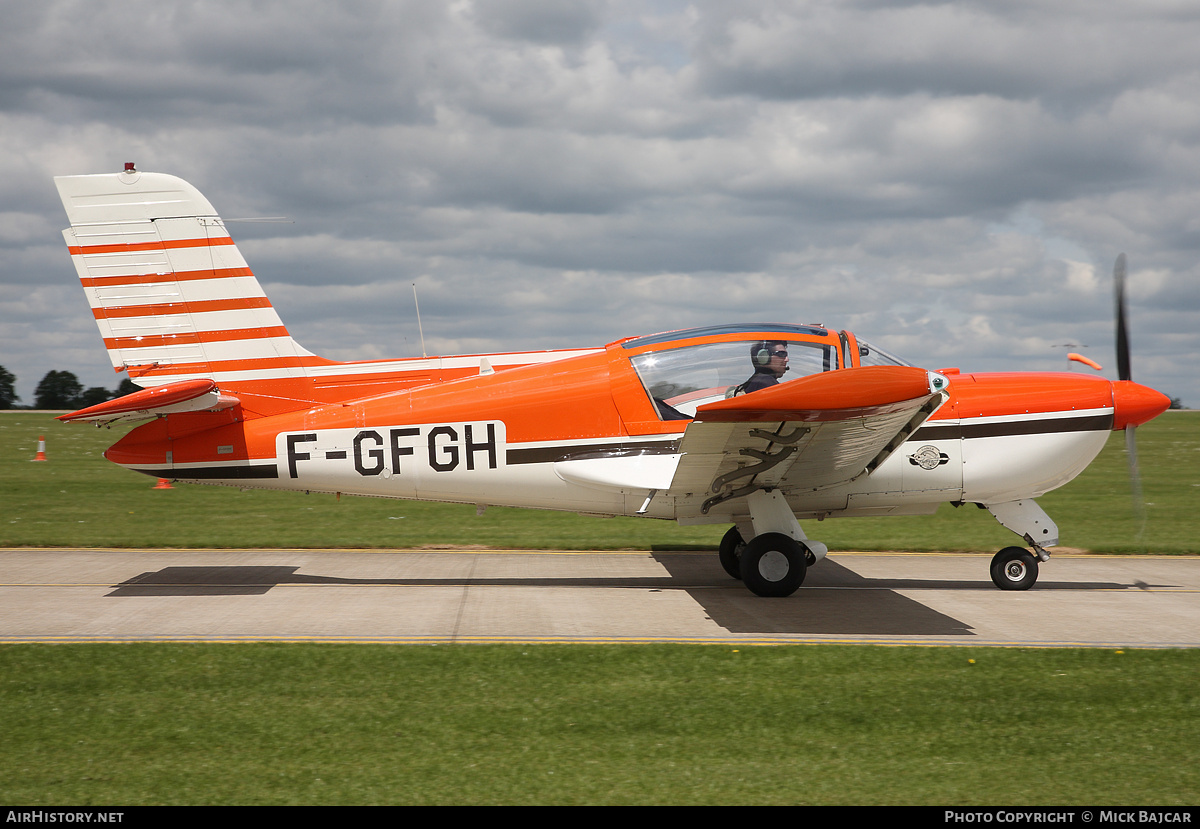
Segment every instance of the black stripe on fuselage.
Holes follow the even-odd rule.
[[[166,478],[174,480],[185,480],[189,479],[202,480],[225,479],[233,480],[254,479],[278,479],[278,467],[273,464],[247,466],[243,465],[164,469],[135,469],[133,470],[154,477]]]
[[[1027,419],[986,423],[974,423],[968,422],[955,425],[923,425],[909,438],[908,442],[920,441],[964,439],[991,437],[1094,431],[1111,431],[1114,420],[1112,412],[1107,414],[1060,418]]]
[[[1027,419],[986,423],[966,423],[950,425],[927,425],[920,427],[906,442],[991,437],[1093,431],[1111,431],[1114,417],[1109,413],[1074,417]],[[673,454],[679,451],[679,440],[636,443],[611,443],[564,445],[506,450],[507,464],[551,463],[560,461],[615,457],[626,457],[649,454]]]
[[[582,444],[577,445],[508,449],[506,453],[506,462],[510,465],[541,463],[550,463],[567,460],[579,460],[669,454],[677,453],[679,449],[679,440],[647,442]]]
[[[506,462],[511,465],[542,463],[551,463],[564,460],[576,460],[668,454],[678,452],[678,440],[637,443],[603,443],[517,449],[507,449]],[[270,479],[279,477],[277,466],[273,465],[199,467],[167,469],[134,469],[149,476],[176,479]]]
[[[1114,422],[1113,413],[1075,417],[1027,419],[986,423],[965,423],[954,425],[923,425],[906,442],[911,442],[1092,431],[1111,431]],[[561,461],[671,454],[679,452],[679,440],[620,443],[598,443],[507,449],[506,462],[511,465],[550,463]],[[277,465],[272,464],[164,469],[134,469],[146,475],[181,480],[209,480],[274,479],[279,477]]]

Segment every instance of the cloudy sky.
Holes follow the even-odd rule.
[[[226,219],[286,216],[289,222],[230,222],[229,229],[297,341],[335,360],[421,355],[412,285],[416,283],[428,353],[462,353],[601,345],[624,336],[727,321],[818,322],[847,329],[921,365],[979,370],[1066,370],[1068,351],[1082,351],[1115,375],[1111,273],[1118,252],[1129,256],[1134,378],[1200,407],[1200,35],[1200,5],[1190,0],[1013,0],[910,3],[893,0],[740,0],[736,3],[663,0],[256,0],[0,1],[0,364],[16,374],[22,403],[49,369],[74,371],[86,386],[117,384],[59,232],[66,224],[52,176],[119,171],[125,162],[192,181]]]

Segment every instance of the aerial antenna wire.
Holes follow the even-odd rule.
[[[421,322],[419,308],[419,302],[417,298],[417,292],[415,283],[412,284],[418,324],[422,348],[422,356],[424,359],[427,355],[425,348],[425,344]]]

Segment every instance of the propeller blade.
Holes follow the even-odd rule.
[[[1116,347],[1118,367],[1118,376],[1120,380],[1131,380],[1130,358],[1126,316],[1125,284],[1126,272],[1126,255],[1122,252],[1117,258],[1114,268],[1114,284],[1116,315]]]
[[[1119,379],[1123,381],[1131,381],[1130,347],[1129,347],[1125,290],[1126,272],[1126,254],[1120,253],[1116,260],[1113,273],[1115,301],[1116,331],[1116,352]],[[1136,425],[1130,424],[1124,428],[1126,449],[1129,468],[1134,514],[1139,523],[1138,538],[1140,540],[1144,531],[1146,522],[1146,513],[1138,465],[1136,445]]]

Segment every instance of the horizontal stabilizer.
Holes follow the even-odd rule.
[[[142,420],[175,413],[210,411],[219,411],[233,407],[240,402],[237,397],[221,393],[213,381],[205,379],[179,381],[143,390],[57,417],[64,422],[76,422],[87,421],[101,423]]]

